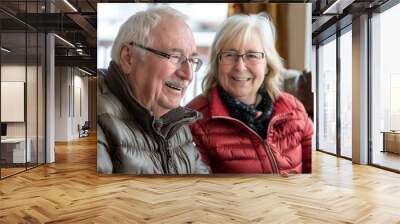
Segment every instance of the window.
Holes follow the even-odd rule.
[[[400,170],[400,155],[388,150],[384,144],[389,144],[388,139],[384,140],[384,132],[393,132],[400,131],[400,103],[399,97],[400,93],[400,64],[398,60],[398,54],[400,51],[400,34],[396,28],[400,19],[400,5],[397,5],[381,13],[374,15],[371,20],[371,38],[372,42],[371,55],[371,97],[370,101],[371,105],[371,116],[372,164],[379,165],[393,169]],[[400,141],[395,141],[398,145],[394,148],[400,148]],[[400,132],[398,134],[400,140]]]
[[[324,44],[319,46],[318,51],[318,78],[317,76],[318,83],[318,88],[317,92],[318,96],[318,134],[318,149],[324,151],[336,154],[336,93],[336,39],[332,38],[332,40]]]
[[[2,115],[1,122],[2,126],[6,125],[7,129],[6,133],[2,133],[2,138],[0,146],[0,178],[4,178],[11,175],[18,173],[45,163],[45,59],[46,57],[45,46],[46,41],[44,33],[29,27],[12,17],[0,11],[0,17],[11,22],[3,23],[0,32],[0,44],[1,48],[0,67],[1,96],[0,101],[0,110]],[[33,2],[18,2],[21,12],[21,16],[24,13],[40,13],[43,9],[39,6],[44,5],[45,1],[37,1]],[[10,102],[11,95],[17,96],[15,102]],[[11,6],[16,4],[12,2],[8,2]],[[10,108],[18,108],[15,110]]]
[[[352,33],[350,29],[349,31],[340,36],[340,136],[340,154],[345,157],[352,158]]]

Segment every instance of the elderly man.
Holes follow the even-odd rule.
[[[196,121],[201,115],[197,112],[179,106],[180,102],[195,72],[199,69],[202,63],[197,54],[193,34],[184,20],[185,18],[180,12],[168,7],[155,7],[131,16],[121,27],[112,47],[112,60],[107,71],[99,71],[98,80],[98,138],[97,143],[98,156],[98,173],[152,174],[205,174],[209,172],[208,168],[202,161],[198,150],[192,141],[192,137],[188,125]]]

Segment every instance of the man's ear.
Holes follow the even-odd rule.
[[[134,67],[134,57],[133,53],[128,46],[124,45],[121,48],[119,58],[119,64],[120,68],[125,76],[130,75]]]

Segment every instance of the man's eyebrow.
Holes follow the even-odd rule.
[[[184,55],[184,50],[179,48],[173,48],[169,51],[172,52],[177,52],[183,55]],[[196,52],[193,52],[191,55],[192,56],[197,56],[200,55]]]
[[[173,52],[178,52],[182,54],[185,52],[181,49],[177,48],[173,48],[168,51]]]

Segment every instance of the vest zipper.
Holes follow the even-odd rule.
[[[169,167],[169,162],[170,158],[169,152],[169,148],[165,147],[166,146],[165,141],[166,143],[166,139],[163,136],[161,132],[162,122],[162,120],[156,119],[154,120],[153,121],[153,127],[156,134],[156,138],[158,138],[160,146],[159,149],[160,147],[161,164],[164,174],[170,174]]]
[[[194,119],[190,117],[191,118],[183,118],[179,123],[175,124],[174,125],[168,133],[167,132],[166,139],[172,138],[170,137],[174,134],[175,134],[176,131],[185,125],[190,123]]]
[[[212,116],[212,118],[221,118],[237,122],[239,123],[245,128],[257,136],[258,139],[262,142],[266,149],[265,151],[266,151],[271,163],[273,173],[278,174],[279,174],[279,169],[276,161],[271,149],[270,148],[267,141],[268,139],[268,135],[272,121],[275,119],[273,118],[272,118],[268,125],[267,132],[267,137],[265,143],[264,141],[257,132],[256,132],[250,128],[245,124],[241,121],[237,119],[229,117],[223,116]]]
[[[154,118],[153,123],[153,129],[156,133],[158,139],[159,139],[161,146],[160,148],[165,150],[161,150],[160,152],[162,163],[162,167],[164,171],[165,174],[171,174],[170,167],[174,169],[175,174],[179,174],[178,170],[175,164],[172,164],[172,160],[171,151],[172,148],[169,143],[169,140],[174,133],[180,128],[187,124],[191,123],[194,120],[198,119],[200,117],[197,112],[195,117],[185,117],[178,122],[175,122],[175,123],[169,132],[165,136],[161,133],[161,129],[163,125],[171,125],[169,124],[165,124],[162,119],[158,119]]]

